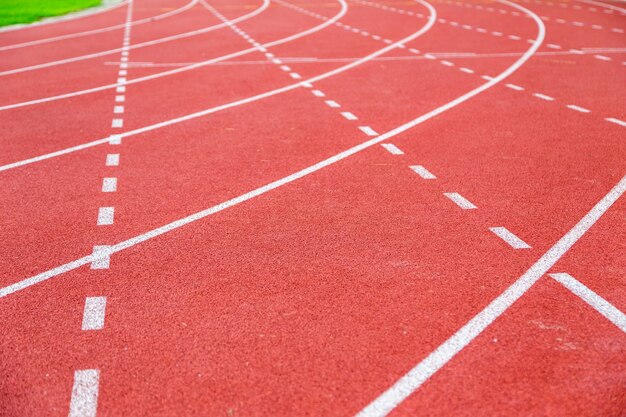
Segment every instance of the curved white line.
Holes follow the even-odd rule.
[[[106,7],[97,8],[91,12],[85,10],[62,17],[54,17],[47,20],[25,24],[17,24],[2,28],[0,28],[0,33],[41,27],[41,26],[59,23],[63,23],[76,20],[87,17],[91,17],[101,13],[108,12],[120,7],[128,4],[128,0],[123,1]]]
[[[86,31],[71,33],[63,35],[15,44],[0,46],[0,51],[12,50],[30,46],[38,45],[58,41],[86,36],[110,31],[123,28],[127,25],[123,23],[116,25]],[[193,7],[199,0],[191,0],[189,3],[177,9],[155,16],[145,18],[131,22],[131,26],[135,26],[151,22],[155,22],[181,13]]]
[[[594,5],[613,10],[618,11],[622,13],[626,13],[626,9],[621,7],[596,1],[590,0],[579,0],[577,1],[581,2]]]
[[[353,148],[298,172],[218,205],[194,214],[130,239],[109,247],[110,254],[126,249],[213,214],[243,202],[293,181],[325,167],[372,145],[362,146],[371,142],[371,141]],[[0,289],[0,299],[14,293],[85,265],[95,260],[95,256],[92,254],[60,266]],[[432,6],[423,0],[415,0],[429,8],[431,15],[427,24],[418,31],[407,37],[361,59],[361,63],[366,62],[368,57],[376,56],[389,51],[401,44],[410,41],[427,32],[436,22],[436,12]],[[327,73],[315,78],[320,79],[331,77]],[[353,63],[342,68],[348,69],[357,65]],[[344,0],[339,0],[344,7],[348,8]],[[306,81],[312,82],[313,78]]]
[[[0,111],[23,107],[83,95],[114,88],[120,85],[130,85],[184,72],[233,58],[245,55],[254,52],[258,52],[257,48],[254,47],[219,57],[203,61],[179,68],[129,80],[123,84],[111,84],[70,93],[8,105],[0,106]],[[323,29],[327,26],[333,23],[345,15],[347,9],[347,5],[344,0],[337,0],[341,5],[341,9],[339,13],[324,23],[309,29],[284,38],[263,44],[263,47],[268,48],[295,40],[311,34]],[[266,8],[270,0],[264,0],[264,5]],[[226,23],[221,23],[220,27],[226,26]],[[235,19],[231,22],[236,23],[240,21]]]
[[[0,76],[4,76],[31,71],[71,63],[95,58],[120,52],[123,48],[116,48],[110,50],[102,51],[54,61],[3,71],[0,72]],[[132,50],[176,40],[207,33],[225,27],[225,23],[220,23],[191,31],[165,37],[131,45],[127,48]],[[264,0],[261,6],[250,13],[240,16],[238,21],[246,20],[257,15],[265,10],[269,4],[269,0]]]

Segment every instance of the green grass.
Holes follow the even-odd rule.
[[[91,7],[101,4],[101,0],[0,0],[0,26],[4,26],[19,23],[28,23],[36,21],[46,17],[61,15]]]

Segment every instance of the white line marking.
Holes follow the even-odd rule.
[[[336,101],[332,100],[326,100],[325,103],[332,108],[339,108],[340,106]]]
[[[118,93],[122,93],[126,92],[126,87],[124,86],[118,86],[115,91]]]
[[[606,61],[610,61],[611,59],[612,58],[602,55],[594,55],[595,58],[599,60]]]
[[[367,135],[370,136],[377,136],[378,134],[375,130],[368,126],[359,126],[359,129]]]
[[[529,249],[532,247],[521,239],[504,227],[492,227],[488,229],[491,231],[507,243],[514,249]]]
[[[106,159],[106,166],[118,166],[119,164],[119,154],[107,154]]]
[[[606,118],[605,120],[615,124],[617,124],[621,126],[626,127],[626,122],[616,118]]]
[[[114,222],[114,207],[100,207],[98,212],[98,216],[97,225],[112,225]]]
[[[626,334],[626,315],[614,306],[567,273],[550,273],[549,276],[561,284],[588,304],[610,321]]]
[[[111,249],[114,254],[200,220],[216,213],[235,206],[309,175],[406,131],[431,119],[465,102],[496,85],[511,75],[526,63],[537,51],[545,38],[545,26],[531,11],[507,0],[496,0],[499,2],[521,10],[530,15],[537,25],[538,31],[536,42],[519,58],[493,79],[438,107],[418,117],[383,134],[294,173],[243,194],[217,205],[195,213],[116,244]],[[0,299],[7,296],[83,266],[93,261],[95,257],[91,254],[16,282],[0,289]],[[305,84],[301,82],[220,106],[184,116],[184,120],[205,115],[289,91]],[[314,82],[331,77],[379,56],[393,49],[393,45],[383,48],[344,66],[311,78],[307,82]],[[102,143],[100,140],[61,151],[0,167],[0,171],[83,149]],[[429,21],[425,26],[397,43],[406,43],[417,38],[432,28],[437,18],[435,8],[422,0],[416,0],[430,11]],[[177,118],[151,126],[148,130],[152,130],[181,121]],[[127,136],[147,131],[148,126],[132,132],[125,132]]]
[[[444,60],[443,60],[441,61],[440,61],[442,65],[448,66],[450,67],[455,65],[452,62]]]
[[[319,97],[324,97],[325,95],[322,91],[318,90],[313,90],[311,91],[314,96]]]
[[[341,115],[348,120],[356,120],[358,119],[355,115],[350,112],[341,112]]]
[[[117,79],[117,84],[125,84],[127,81],[128,80],[124,77],[121,77]]]
[[[554,101],[555,99],[553,97],[549,96],[539,93],[534,93],[533,95],[536,97],[546,101]]]
[[[104,328],[106,303],[106,297],[102,296],[98,297],[87,297],[85,301],[84,309],[83,313],[82,330],[100,330]]]
[[[124,110],[124,106],[114,106],[114,114],[123,114],[125,109]]]
[[[74,380],[70,403],[69,417],[96,417],[100,373],[98,369],[87,369],[85,370],[77,370],[74,374]]]
[[[359,413],[355,417],[382,417],[388,414],[432,376],[444,366],[458,353],[477,337],[495,320],[501,315],[545,274],[586,232],[611,206],[626,190],[626,175],[619,183],[592,208],[588,213],[517,280],[499,296],[448,339]]]
[[[460,70],[461,71],[465,73],[472,74],[474,74],[474,70],[464,67],[461,67]]]
[[[519,91],[523,91],[524,89],[523,87],[513,84],[509,84],[511,83],[507,84],[506,83],[506,88],[507,87],[514,90]]]
[[[118,134],[114,135],[112,135],[107,139],[105,139],[103,143],[107,142],[112,145],[120,145],[122,140],[122,136]]]
[[[416,165],[414,166],[410,166],[411,169],[422,178],[425,179],[436,179],[436,177],[424,167],[420,165]]]
[[[393,144],[389,143],[382,143],[381,146],[387,150],[390,153],[394,155],[402,155],[405,153]]]
[[[125,96],[123,95],[117,95],[115,98],[115,102],[116,102],[120,103],[125,101]]]
[[[443,194],[447,197],[461,208],[466,210],[467,209],[477,209],[477,206],[476,206],[458,193],[454,192],[450,193],[445,193]]]
[[[281,65],[280,68],[282,70],[287,72],[291,71],[291,68],[289,66],[285,65]]]
[[[568,107],[569,109],[583,113],[590,113],[590,110],[587,109],[576,105],[567,105],[567,109]]]
[[[97,245],[93,247],[92,257],[90,257],[91,264],[90,269],[109,269],[110,263],[111,247],[106,245]]]
[[[113,119],[111,125],[112,128],[122,128],[123,126],[123,119],[115,118],[117,119]]]
[[[117,189],[117,178],[112,177],[114,178],[105,178],[103,179],[102,188],[102,192],[115,192]]]
[[[556,44],[548,44],[546,45],[548,48],[555,49],[561,49],[561,46]]]
[[[290,78],[296,79],[300,79],[302,78],[300,74],[293,72],[292,71],[289,75],[292,77]]]

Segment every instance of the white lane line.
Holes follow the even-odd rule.
[[[554,101],[555,99],[553,97],[549,96],[539,93],[535,93],[532,95],[540,99],[547,101]]]
[[[464,67],[461,67],[460,70],[461,71],[465,73],[472,74],[476,73],[475,72],[474,70]]]
[[[370,136],[377,136],[378,134],[375,130],[368,126],[359,126],[359,129],[367,135]]]
[[[107,298],[103,295],[98,297],[87,297],[85,301],[84,309],[83,313],[82,330],[100,330],[104,328],[105,318],[106,302]]]
[[[123,119],[115,118],[117,119],[113,119],[111,125],[112,128],[122,128],[123,126]]]
[[[567,105],[566,107],[572,110],[583,113],[590,113],[590,110],[587,109],[576,105]]]
[[[120,103],[125,102],[125,96],[123,95],[117,95],[115,98],[115,102]]]
[[[425,179],[436,179],[436,177],[424,167],[420,165],[413,165],[415,166],[410,166],[410,170],[411,169],[422,178]]]
[[[281,65],[279,68],[284,71],[289,72],[291,71],[291,68],[289,66],[285,65]]]
[[[509,287],[505,291],[449,338],[354,417],[384,417],[388,414],[451,360],[464,348],[477,337],[535,284],[597,221],[626,190],[626,176],[624,176],[616,186],[612,189],[570,230],[549,249],[546,253]]]
[[[445,66],[449,66],[450,67],[455,65],[451,62],[446,60],[443,60],[439,62],[441,63],[441,64]]]
[[[102,192],[113,192],[117,191],[117,178],[113,177],[106,177],[108,178],[103,178],[102,187]]]
[[[116,244],[112,248],[112,253],[119,252],[225,210],[238,205],[323,169],[408,130],[464,103],[474,97],[491,88],[510,76],[530,60],[540,47],[545,37],[545,25],[533,12],[515,3],[505,0],[495,0],[527,13],[536,23],[538,31],[536,40],[525,53],[490,81],[481,85],[434,109],[377,137],[364,142],[301,170],[223,202]],[[392,44],[346,65],[319,75],[302,82],[284,87],[241,100],[174,119],[130,132],[125,132],[126,137],[172,124],[176,122],[202,116],[282,93],[332,76],[358,66],[393,49]],[[78,268],[93,261],[95,257],[91,254],[58,266],[30,277],[22,279],[0,289],[0,299]],[[0,167],[0,171],[31,163],[94,146],[103,142],[95,141],[65,150]],[[430,11],[429,23],[397,43],[406,43],[419,37],[432,28],[437,18],[435,8],[422,0],[416,0]]]
[[[488,229],[496,235],[503,240],[508,244],[514,249],[529,249],[532,247],[521,239],[504,227],[492,227]]]
[[[119,161],[120,155],[118,154],[107,154],[106,159],[106,166],[117,166],[119,165]]]
[[[341,115],[348,120],[356,120],[358,119],[353,113],[349,112],[341,112]]]
[[[98,216],[97,225],[112,225],[114,222],[114,207],[100,207],[98,212]]]
[[[508,83],[506,86],[507,87],[514,90],[519,91],[523,91],[524,89],[523,87],[513,84]]]
[[[626,333],[626,315],[610,303],[570,275],[566,273],[550,273],[549,276],[561,284],[588,304],[619,328]]]
[[[611,58],[603,55],[594,55],[595,58],[599,60],[605,61],[609,61],[612,60]]]
[[[611,118],[606,118],[605,120],[615,124],[619,125],[623,127],[626,127],[626,122],[619,119],[610,117]]]
[[[122,136],[118,134],[113,134],[115,135],[112,135],[108,138],[102,141],[101,143],[107,143],[107,142],[111,145],[120,145],[122,140]]]
[[[336,101],[332,100],[326,100],[325,102],[329,107],[334,108],[339,108],[340,106]]]
[[[477,206],[476,206],[458,193],[454,192],[450,193],[445,193],[443,194],[447,197],[461,208],[465,210],[470,209],[477,209]]]
[[[322,91],[318,90],[312,90],[311,92],[314,96],[319,97],[324,97],[325,95]]]
[[[292,71],[289,75],[292,77],[290,78],[296,79],[300,79],[302,78],[300,74],[293,72]]]
[[[394,155],[403,155],[404,153],[403,151],[393,144],[389,143],[383,143],[380,145],[384,148],[390,153]]]
[[[114,106],[114,114],[123,114],[125,110],[124,106]]]
[[[110,265],[111,246],[106,245],[93,245],[93,250],[91,258],[91,269],[108,269]]]
[[[98,396],[100,371],[97,369],[87,369],[85,370],[77,370],[74,374],[74,380],[70,403],[69,417],[96,417]]]

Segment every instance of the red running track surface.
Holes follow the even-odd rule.
[[[0,262],[0,416],[355,416],[626,416],[626,110],[626,10],[619,2],[522,0],[514,2],[355,0],[135,0],[91,15],[0,32],[0,184],[2,188]]]

